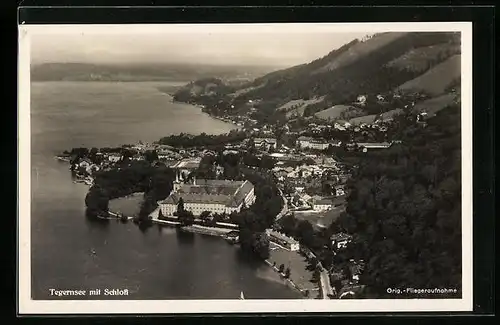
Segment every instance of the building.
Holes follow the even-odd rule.
[[[308,137],[302,136],[297,139],[298,145],[299,143],[300,148],[304,149],[308,148],[311,149],[320,150],[324,150],[328,148],[329,147],[329,143],[325,140],[321,139],[315,139],[311,137]]]
[[[268,234],[270,241],[271,241],[291,251],[297,251],[300,249],[300,245],[298,241],[279,232],[267,229],[266,233]]]
[[[380,143],[357,143],[357,145],[363,152],[367,152],[368,150],[379,149],[385,149],[389,148],[392,144],[392,143],[387,142],[384,142]]]
[[[182,159],[170,167],[180,172],[182,176],[183,175],[188,175],[192,172],[197,170],[199,167],[201,161],[201,157],[198,157],[194,158],[190,158]]]
[[[117,162],[121,160],[122,158],[122,154],[118,153],[110,153],[108,156],[108,160],[111,162]]]
[[[84,158],[80,160],[78,164],[79,167],[87,170],[93,164],[91,160],[87,158]]]
[[[350,241],[352,240],[352,236],[342,232],[334,234],[330,237],[332,247],[334,247],[336,249],[345,248]]]
[[[276,149],[277,147],[277,140],[274,138],[254,138],[254,144],[256,148],[260,148],[267,149],[271,148]]]
[[[357,97],[357,101],[356,103],[361,105],[365,105],[367,100],[367,97],[364,95],[360,95]]]
[[[254,186],[251,182],[247,181],[211,180],[193,180],[192,184],[187,184],[183,183],[177,178],[174,184],[174,188],[171,194],[163,201],[159,203],[163,215],[168,216],[177,211],[179,201],[182,197],[184,204],[184,209],[190,211],[195,215],[199,215],[204,211],[209,211],[215,213],[224,213],[229,214],[235,211],[239,212],[243,206],[249,206],[255,202]]]
[[[334,203],[332,199],[325,198],[321,198],[321,199],[314,200],[313,205],[313,210],[318,211],[325,211],[329,210],[334,207]]]

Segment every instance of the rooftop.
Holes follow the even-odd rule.
[[[188,184],[184,185],[176,192],[173,192],[162,202],[168,204],[178,204],[180,198],[182,198],[185,203],[196,203],[219,204],[229,207],[238,207],[253,188],[253,184],[248,181],[211,180],[197,180],[195,185]]]

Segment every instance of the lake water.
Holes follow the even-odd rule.
[[[174,229],[153,227],[143,232],[133,223],[91,221],[85,217],[84,197],[87,191],[87,185],[72,183],[67,163],[57,161],[52,157],[63,150],[78,146],[93,147],[113,146],[140,141],[152,142],[163,136],[182,132],[197,133],[205,132],[214,134],[227,132],[235,126],[211,118],[195,107],[171,102],[169,96],[159,91],[156,87],[176,84],[161,82],[38,82],[34,82],[31,91],[31,107],[32,157],[31,167],[32,185],[31,245],[32,263],[32,299],[63,299],[50,295],[49,289],[67,290],[72,289],[128,289],[130,294],[118,299],[238,299],[242,290],[247,299],[258,298],[277,299],[300,298],[299,294],[284,285],[266,265],[241,254],[240,250],[219,238],[178,232]],[[110,297],[95,296],[96,300]]]

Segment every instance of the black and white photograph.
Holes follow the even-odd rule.
[[[462,311],[472,310],[472,49],[472,27],[471,23],[323,23],[102,25],[19,25],[19,311],[27,313],[148,313]]]

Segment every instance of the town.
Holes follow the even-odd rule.
[[[356,297],[364,288],[358,283],[364,264],[364,260],[352,260],[348,268],[338,269],[331,262],[321,263],[319,255],[330,260],[350,243],[353,234],[333,232],[330,226],[345,210],[348,191],[346,185],[355,167],[348,157],[361,157],[369,151],[380,151],[402,143],[391,134],[391,129],[398,119],[409,118],[402,114],[386,114],[374,118],[371,122],[364,119],[357,123],[353,121],[309,119],[308,123],[273,125],[248,122],[248,118],[233,115],[231,122],[241,127],[223,135],[173,135],[152,143],[127,144],[117,148],[74,148],[59,155],[58,159],[70,162],[76,182],[83,182],[95,189],[99,177],[109,172],[120,172],[136,166],[168,170],[171,177],[163,196],[154,197],[146,209],[143,201],[141,212],[114,211],[105,203],[98,216],[105,210],[107,217],[116,217],[122,220],[147,221],[158,225],[180,227],[184,230],[223,237],[232,243],[242,242],[242,212],[256,203],[258,188],[245,176],[251,173],[268,176],[278,195],[268,197],[277,207],[264,231],[257,231],[267,238],[266,253],[260,254],[271,267],[307,298],[329,299]],[[120,190],[117,194],[108,196],[107,200],[142,192],[136,188]],[[425,127],[426,111],[412,116],[414,124]]]

